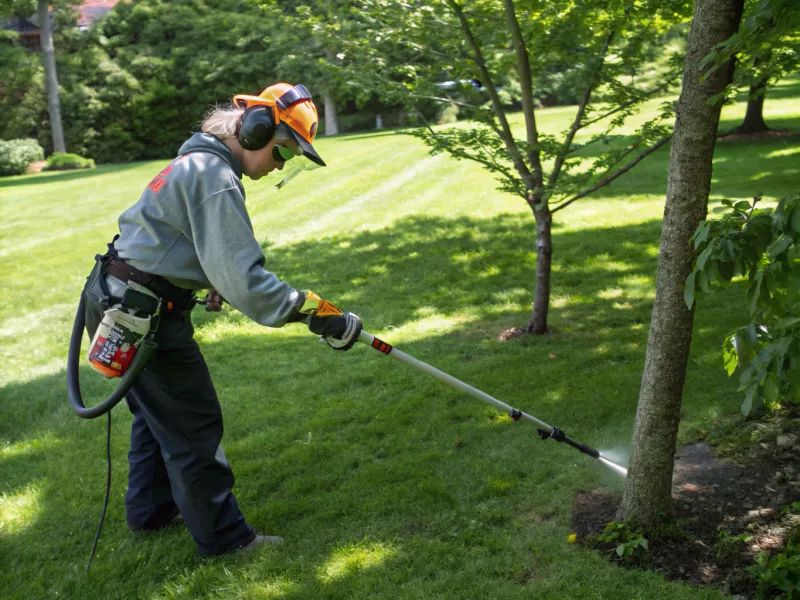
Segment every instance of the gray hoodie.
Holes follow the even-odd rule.
[[[151,181],[136,204],[119,217],[120,238],[114,244],[121,257],[137,269],[164,277],[178,286],[191,289],[216,289],[230,304],[261,325],[276,327],[284,325],[297,303],[302,301],[302,295],[264,268],[265,257],[255,237],[245,203],[241,163],[224,143],[210,134],[196,133],[180,148],[178,157]]]

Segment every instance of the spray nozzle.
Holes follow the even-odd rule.
[[[537,429],[538,434],[543,441],[550,438],[558,442],[563,442],[585,454],[597,459],[600,457],[600,453],[595,449],[589,446],[568,437],[563,431],[556,427],[552,427],[550,432],[541,429]]]

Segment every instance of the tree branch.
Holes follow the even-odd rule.
[[[587,142],[583,144],[574,147],[570,149],[567,153],[567,155],[571,154],[589,146],[593,144],[606,138],[607,136],[607,132],[603,133],[591,139]]]
[[[459,20],[466,39],[474,54],[473,59],[479,69],[483,83],[489,94],[494,108],[495,113],[501,126],[501,138],[504,142],[511,158],[526,187],[530,190],[534,188],[533,178],[525,162],[514,141],[512,133],[496,88],[492,80],[485,62],[479,45],[461,8],[455,0],[446,0],[448,4],[456,14]]]
[[[559,177],[565,159],[575,135],[580,128],[581,121],[589,101],[598,76],[605,62],[605,57],[612,40],[616,32],[616,27],[614,27],[607,36],[597,59],[598,65],[596,71],[590,74],[589,82],[579,105],[574,121],[568,132],[561,150],[556,157],[554,166],[548,179],[548,187],[553,188]]]
[[[657,150],[670,140],[672,136],[670,135],[662,139],[642,153],[624,167],[613,174],[606,177],[593,186],[583,191],[552,209],[551,213],[554,213],[565,208],[570,204],[582,198],[607,185],[617,178],[630,170],[643,159]]]
[[[528,162],[533,169],[535,184],[531,201],[535,204],[541,201],[543,193],[543,180],[542,167],[538,147],[538,134],[535,115],[532,78],[528,51],[516,15],[513,0],[504,0],[507,26],[511,33],[512,41],[517,57],[516,65],[520,80],[523,113],[525,118],[528,144],[527,155]]]
[[[448,103],[470,108],[477,109],[480,108],[475,105],[447,98],[443,98],[434,96],[421,95],[415,94],[410,94],[411,97],[421,99],[425,99],[432,100],[444,103]]]
[[[652,97],[658,93],[670,87],[674,83],[677,77],[669,80],[665,83],[644,94],[642,98],[633,100],[617,107],[600,116],[580,124],[579,130],[604,119],[614,114]]]

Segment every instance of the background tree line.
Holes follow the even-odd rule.
[[[50,6],[66,150],[106,162],[169,157],[199,122],[204,112],[211,104],[229,102],[232,92],[257,92],[261,86],[276,80],[304,82],[315,95],[321,114],[321,134],[374,128],[376,114],[381,114],[384,126],[432,122],[476,115],[459,101],[487,103],[490,97],[480,83],[480,71],[470,64],[444,64],[436,47],[449,45],[447,30],[427,29],[420,35],[396,38],[396,17],[409,14],[388,4],[356,0],[299,3],[256,0],[142,0],[119,3],[101,20],[84,32],[77,29],[77,0],[55,0]],[[2,30],[0,40],[0,139],[36,138],[49,154],[53,149],[44,68],[40,54],[21,47],[13,30]],[[538,105],[577,104],[584,89],[584,54],[592,42],[577,39],[585,33],[574,14],[549,39],[550,49],[536,54],[534,98]],[[505,106],[519,109],[523,103],[519,80],[510,63],[494,55],[493,81]],[[36,2],[30,0],[0,2],[0,17],[36,15]],[[640,37],[629,44],[641,59],[656,60],[660,49],[657,42]],[[451,103],[421,102],[411,94],[426,86],[434,96],[448,98]],[[533,35],[534,15],[528,7],[520,20],[527,35]],[[555,9],[539,29],[555,22]],[[434,2],[432,16],[447,6]],[[421,53],[417,42],[431,43]],[[457,82],[474,81],[469,90]],[[450,81],[455,88],[435,86]],[[492,13],[491,5],[476,10]],[[670,35],[681,36],[686,32],[675,30]],[[635,69],[627,74],[635,81]]]

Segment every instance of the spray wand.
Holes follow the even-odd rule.
[[[531,422],[537,426],[537,432],[542,440],[552,439],[558,442],[562,442],[593,458],[597,459],[620,474],[627,475],[627,470],[623,467],[614,463],[601,455],[599,451],[587,445],[570,438],[560,428],[549,425],[533,416],[508,405],[485,393],[395,348],[389,344],[362,330],[357,340],[384,354],[413,367],[418,370],[429,374],[446,384],[477,399],[492,405],[508,414],[513,421],[523,420]]]

